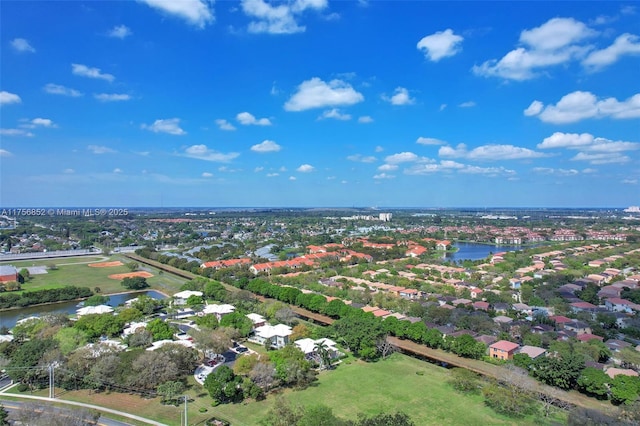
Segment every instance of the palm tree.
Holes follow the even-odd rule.
[[[321,340],[323,341],[316,342],[314,346],[314,352],[319,355],[321,362],[321,366],[320,364],[321,369],[331,369],[331,364],[332,360],[329,352],[329,348],[325,340]]]

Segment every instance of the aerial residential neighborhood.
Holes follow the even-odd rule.
[[[211,426],[640,425],[640,92],[640,5],[619,0],[579,2],[255,0],[19,1],[0,1],[0,426],[149,425]]]
[[[64,401],[66,392],[82,397],[86,390],[129,392],[151,404],[163,401],[150,418],[171,418],[170,407],[202,388],[207,396],[187,397],[187,409],[193,411],[205,397],[216,405],[190,416],[242,425],[246,414],[233,403],[240,401],[260,407],[258,416],[268,416],[268,404],[281,389],[294,389],[292,396],[308,393],[310,383],[321,396],[324,381],[355,368],[368,369],[391,362],[431,359],[445,375],[456,374],[442,383],[454,393],[460,384],[459,369],[475,372],[463,380],[481,389],[486,408],[495,414],[523,420],[533,416],[494,403],[486,382],[518,371],[528,381],[519,385],[519,403],[534,411],[533,391],[553,395],[551,419],[568,419],[593,413],[623,419],[635,405],[640,391],[621,391],[636,382],[640,368],[640,229],[632,222],[596,221],[598,239],[555,241],[545,212],[531,212],[526,219],[485,219],[457,211],[441,211],[437,216],[415,216],[414,211],[393,211],[393,218],[379,227],[369,227],[370,219],[312,215],[302,210],[284,220],[277,212],[221,212],[205,217],[169,211],[140,210],[127,218],[106,221],[87,218],[61,222],[49,219],[23,219],[2,234],[0,259],[5,292],[0,295],[0,307],[22,307],[0,312],[8,373],[14,385],[3,392],[47,392]],[[524,220],[546,238],[529,245],[493,245],[494,238]],[[48,369],[37,370],[45,358],[64,348],[55,366],[58,384],[47,388]],[[38,342],[39,358],[27,365],[12,356]],[[39,313],[39,300],[62,301],[46,314]],[[584,229],[583,221],[566,219],[565,229]],[[92,363],[81,368],[74,364],[77,356],[90,357]],[[67,255],[74,245],[93,254]],[[515,383],[505,382],[497,392],[506,392]],[[562,371],[568,379],[560,381],[552,371]],[[45,338],[42,332],[52,328],[54,335]],[[36,370],[25,376],[26,366]]]

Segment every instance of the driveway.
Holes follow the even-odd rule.
[[[227,366],[232,369],[239,354],[229,349],[221,355],[224,357],[225,361],[213,367],[210,367],[205,364],[202,364],[195,369],[194,378],[199,384],[203,385],[206,376],[212,372],[217,368],[222,365]]]

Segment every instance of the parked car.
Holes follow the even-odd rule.
[[[248,348],[247,348],[243,346],[239,346],[236,348],[236,352],[239,353],[244,353],[248,351]]]

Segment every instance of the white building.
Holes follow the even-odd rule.
[[[315,340],[308,338],[304,338],[294,342],[295,345],[303,352],[308,359],[315,358],[318,353],[317,349],[317,345],[324,344],[328,352],[331,359],[337,358],[341,355],[340,351],[337,349],[336,344],[333,340],[327,338],[323,338]]]
[[[255,329],[253,335],[248,339],[251,341],[258,344],[264,344],[267,339],[271,339],[271,346],[274,348],[279,349],[285,346],[289,343],[289,337],[292,333],[292,328],[283,324],[278,324],[274,326],[270,325],[264,325]]]
[[[379,220],[384,222],[388,222],[391,221],[392,217],[392,213],[380,213],[379,216]]]
[[[173,295],[175,305],[185,305],[189,297],[194,296],[202,297],[203,296],[203,292],[198,291],[184,290],[186,291],[179,292]]]
[[[219,322],[224,315],[235,312],[235,306],[228,304],[216,305],[218,304],[211,304],[205,306],[202,312],[204,315],[211,314],[215,315]]]
[[[254,329],[262,326],[266,324],[266,318],[265,318],[261,315],[255,313],[251,313],[246,315],[252,322],[253,323],[253,327]]]

